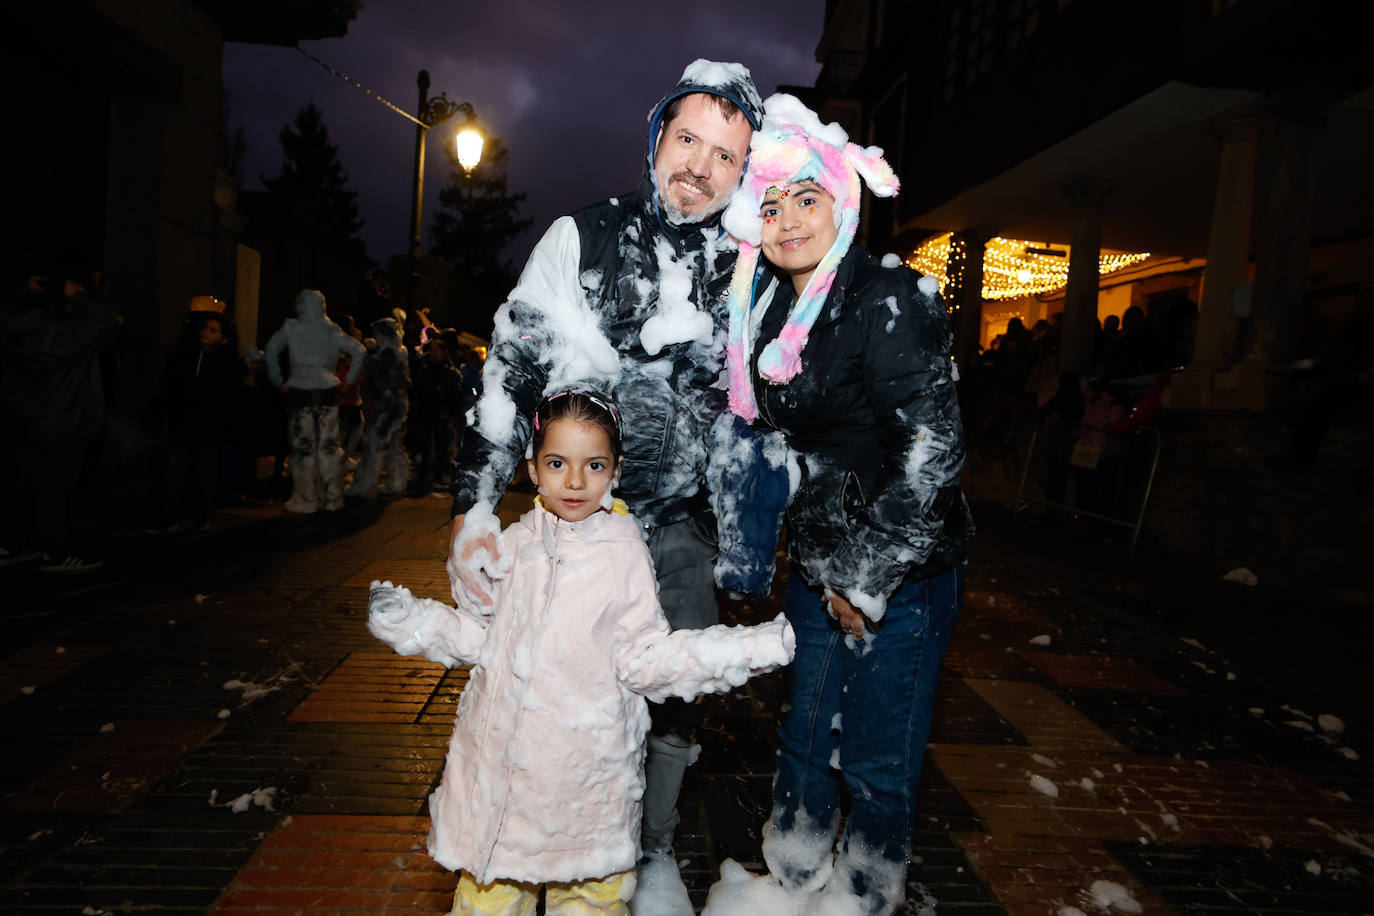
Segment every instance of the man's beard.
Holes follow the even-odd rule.
[[[688,225],[706,221],[713,217],[724,209],[729,199],[728,195],[718,195],[709,187],[703,187],[702,192],[706,199],[705,205],[702,209],[689,213],[684,212],[673,203],[671,194],[661,188],[659,193],[660,203],[669,223],[676,225]],[[670,188],[680,180],[697,187],[701,187],[692,175],[684,170],[673,174],[665,184]]]

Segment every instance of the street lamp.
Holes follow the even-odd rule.
[[[418,263],[421,241],[421,217],[426,134],[430,129],[440,125],[461,111],[466,113],[468,126],[458,134],[456,141],[458,161],[468,175],[480,160],[483,143],[482,135],[472,126],[476,116],[470,103],[449,101],[443,92],[433,98],[428,97],[430,78],[427,71],[421,70],[417,77],[419,96],[416,121],[415,162],[411,211],[411,231],[407,256],[406,307],[408,311],[413,308],[418,277]]]
[[[470,175],[471,171],[479,163],[483,149],[484,139],[476,129],[469,127],[459,132],[456,139],[457,158],[466,175]]]

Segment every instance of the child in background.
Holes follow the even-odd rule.
[[[165,409],[167,417],[167,467],[161,514],[148,531],[161,534],[175,530],[190,487],[192,523],[197,530],[207,530],[215,503],[222,467],[231,447],[243,376],[243,364],[238,355],[237,333],[232,322],[218,313],[207,313],[200,320],[195,344],[176,349],[169,357],[152,407]]]
[[[759,626],[670,631],[657,600],[656,577],[639,525],[611,494],[621,470],[621,432],[616,409],[595,393],[560,393],[545,399],[535,414],[528,473],[540,491],[535,507],[501,534],[500,555],[513,564],[499,584],[492,615],[416,597],[390,583],[372,583],[369,627],[402,654],[419,654],[445,665],[475,664],[463,696],[441,784],[430,799],[429,853],[441,865],[461,871],[453,914],[533,913],[540,884],[545,886],[547,914],[625,914],[634,888],[640,829],[644,744],[650,721],[646,701],[723,691],[790,660],[796,642],[783,616]]]
[[[1099,380],[1091,380],[1086,386],[1085,407],[1075,431],[1076,435],[1074,465],[1077,506],[1084,510],[1108,516],[1114,512],[1116,482],[1125,440],[1113,432],[1113,427],[1128,417],[1129,409],[1122,402],[1122,392],[1115,386]],[[1087,454],[1085,461],[1080,456]]]

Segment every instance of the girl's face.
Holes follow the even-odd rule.
[[[768,196],[775,200],[766,199],[759,212],[764,222],[761,236],[763,253],[772,264],[790,274],[799,295],[821,260],[834,244],[838,233],[834,218],[834,202],[828,193],[810,181],[801,181]]]
[[[573,522],[584,520],[602,508],[603,501],[618,479],[620,462],[614,457],[610,440],[605,430],[596,425],[568,418],[553,420],[547,427],[540,450],[528,463],[529,475],[536,485],[546,508],[563,520]]]

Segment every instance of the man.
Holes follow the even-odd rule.
[[[0,567],[38,561],[40,571],[54,573],[79,572],[99,568],[102,562],[72,554],[70,520],[77,498],[83,458],[103,426],[106,401],[99,370],[100,354],[114,345],[122,320],[112,304],[85,291],[87,271],[72,268],[62,273],[29,275],[13,300],[0,304],[0,361],[5,369],[0,384],[0,411],[14,463],[0,517]]]
[[[657,571],[663,608],[673,628],[709,626],[717,621],[713,574],[714,548],[704,539],[710,523],[704,484],[709,429],[724,406],[724,391],[715,387],[723,363],[724,293],[735,258],[734,246],[718,227],[719,216],[740,181],[753,130],[759,126],[763,105],[746,67],[699,60],[688,66],[676,87],[650,111],[646,170],[640,189],[558,219],[534,249],[515,289],[497,314],[493,342],[453,476],[453,538],[448,566],[457,601],[488,605],[492,579],[503,575],[503,559],[496,554],[494,510],[524,454],[535,408],[543,395],[574,387],[594,387],[612,392],[624,419],[625,468],[618,493],[643,525]],[[640,887],[671,881],[677,904],[663,913],[692,913],[671,852],[678,791],[692,754],[689,707],[673,702],[654,707],[654,724],[648,741]],[[636,916],[651,912],[641,899]]]

